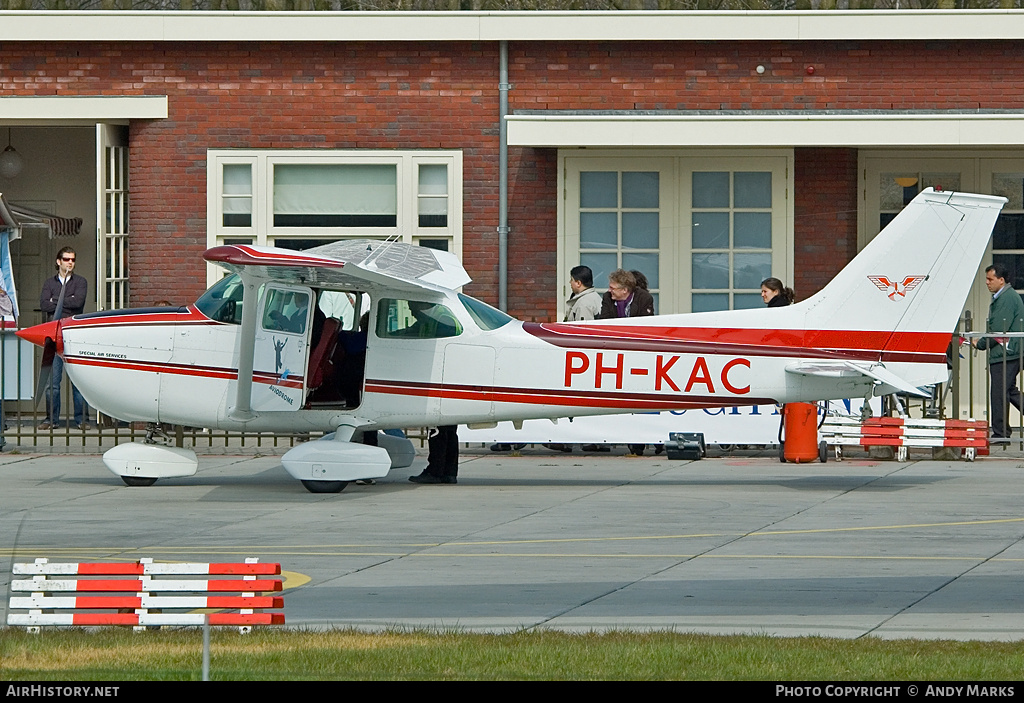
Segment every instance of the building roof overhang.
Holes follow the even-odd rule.
[[[99,41],[184,42],[207,41],[269,42],[408,41],[424,42],[479,41],[732,41],[941,40],[1024,40],[1024,10],[963,10],[743,11],[615,11],[401,12],[61,11],[0,11],[6,43],[24,41]]]
[[[764,111],[731,112],[707,111],[640,113],[635,112],[539,111],[507,115],[508,143],[513,146],[553,147],[747,147],[999,147],[1024,144],[1024,111],[997,110],[984,112],[934,111]]]
[[[109,95],[73,96],[40,95],[36,96],[0,96],[0,121],[4,126],[57,124],[64,125],[90,125],[100,122],[112,124],[128,124],[130,119],[166,119],[168,115],[168,97],[164,95],[132,96]]]

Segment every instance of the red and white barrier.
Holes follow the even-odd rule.
[[[841,455],[841,446],[857,446],[866,448],[883,446],[896,448],[897,461],[905,461],[909,448],[940,448],[947,447],[964,449],[964,458],[971,461],[980,453],[987,453],[989,444],[988,433],[988,423],[984,421],[940,420],[886,417],[872,418],[860,422],[852,418],[827,418],[821,428],[821,438],[836,449],[838,459]]]
[[[44,558],[31,563],[13,564],[13,575],[31,575],[32,579],[13,579],[11,591],[32,594],[27,596],[11,595],[7,625],[34,627],[44,625],[77,626],[128,625],[141,627],[203,625],[207,616],[211,625],[241,626],[284,624],[284,613],[258,611],[283,609],[283,597],[260,594],[282,591],[282,580],[256,577],[281,574],[280,564],[260,564],[253,558],[243,563],[178,563],[154,564],[150,558],[128,563],[50,563]],[[236,610],[216,613],[179,612],[198,609]],[[230,578],[161,578],[165,576],[224,576]],[[71,592],[105,594],[79,596],[57,595]],[[137,574],[140,578],[105,578]],[[167,596],[160,593],[186,593],[190,595]],[[53,576],[79,576],[84,578],[49,578]],[[28,610],[19,614],[13,610]]]

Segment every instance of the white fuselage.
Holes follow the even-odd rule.
[[[780,309],[731,313],[732,328],[698,325],[723,321],[714,315],[681,315],[580,323],[534,324],[511,321],[495,329],[483,330],[453,292],[444,303],[462,326],[458,335],[436,338],[378,337],[374,301],[366,344],[365,382],[359,403],[310,402],[312,389],[307,388],[311,324],[304,333],[256,333],[251,418],[234,419],[240,334],[240,325],[213,321],[194,308],[115,312],[69,319],[62,322],[63,354],[69,375],[91,405],[112,416],[126,420],[257,431],[330,431],[344,424],[367,429],[455,424],[813,400],[864,395],[871,392],[872,381],[862,376],[822,377],[788,373],[786,368],[810,360],[852,359],[862,362],[886,361],[886,367],[919,384],[941,381],[945,374],[943,351],[949,337],[925,333],[904,351],[880,352],[871,333],[793,330],[771,326],[791,320]]]

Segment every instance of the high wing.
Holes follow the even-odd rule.
[[[460,287],[471,280],[456,257],[450,253],[388,240],[355,239],[336,242],[300,252],[276,248],[247,245],[227,245],[207,249],[204,258],[240,275],[243,285],[243,301],[236,402],[229,412],[234,419],[247,420],[255,417],[251,405],[252,378],[255,347],[257,295],[260,283],[272,281],[326,288],[353,289],[380,295],[401,292],[422,295]]]
[[[411,293],[456,289],[472,281],[454,254],[395,241],[356,239],[335,242],[300,252],[276,248],[247,245],[228,245],[211,248],[205,252],[204,258],[231,271],[265,280],[318,287],[355,289],[372,293],[401,292]]]
[[[894,393],[903,393],[919,397],[931,397],[931,393],[923,391],[904,379],[889,371],[881,363],[858,363],[850,361],[818,361],[816,362],[803,362],[786,367],[786,372],[801,375],[829,378],[852,377],[864,377],[872,379],[878,387],[874,392],[876,396]]]

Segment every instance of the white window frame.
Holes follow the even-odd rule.
[[[449,251],[462,258],[463,154],[458,150],[349,150],[212,149],[207,151],[207,246],[212,247],[234,240],[248,240],[259,246],[273,245],[276,240],[291,238],[300,239],[394,238],[417,245],[421,239],[447,239]],[[273,169],[277,164],[386,164],[395,166],[397,174],[397,217],[395,227],[274,227],[273,222]],[[418,204],[419,197],[418,166],[422,165],[446,165],[448,178],[448,218],[446,227],[419,227]],[[223,167],[228,164],[249,164],[252,168],[252,219],[249,227],[228,227],[223,225]],[[223,271],[214,265],[208,265],[208,284],[219,279]]]
[[[691,225],[692,173],[702,171],[766,171],[772,173],[773,204],[772,209],[772,275],[792,284],[794,270],[794,230],[793,174],[794,151],[790,149],[660,149],[656,150],[580,149],[560,149],[558,156],[558,221],[557,273],[559,282],[558,319],[564,317],[565,301],[570,293],[568,287],[569,269],[579,264],[579,175],[580,170],[659,171],[661,183],[659,260],[660,264],[658,314],[689,313],[691,308],[692,248]],[[595,287],[603,291],[607,282],[595,280]]]

